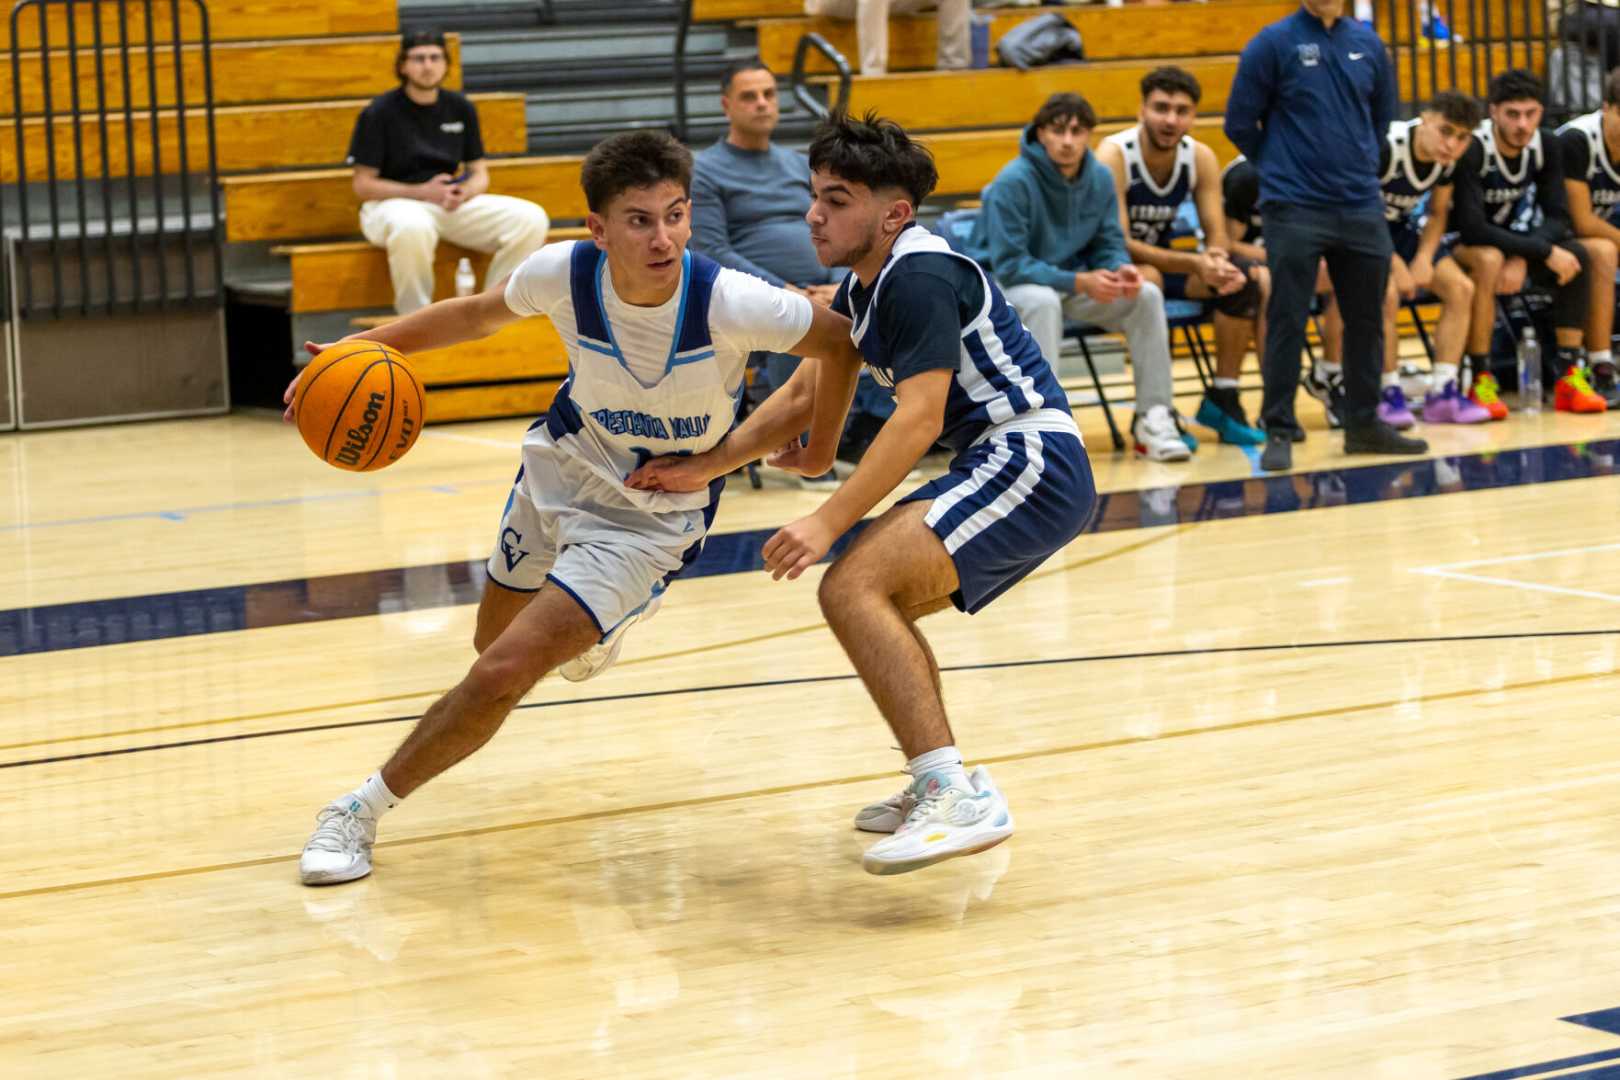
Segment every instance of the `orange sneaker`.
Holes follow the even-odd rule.
[[[1509,408],[1499,398],[1499,384],[1493,375],[1487,372],[1475,377],[1467,398],[1488,411],[1492,421],[1505,420],[1509,413]]]
[[[1601,413],[1606,411],[1606,404],[1602,397],[1595,393],[1589,384],[1585,367],[1573,364],[1555,384],[1555,411],[1578,413]]]

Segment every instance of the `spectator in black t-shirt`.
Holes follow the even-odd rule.
[[[493,254],[485,286],[499,282],[544,243],[550,222],[543,208],[523,199],[488,194],[489,176],[475,108],[464,95],[441,87],[449,68],[443,35],[435,31],[418,31],[404,35],[395,68],[402,85],[374,99],[357,119],[347,161],[354,166],[353,189],[362,202],[359,223],[368,242],[387,250],[397,312],[405,314],[432,303],[434,251],[441,236],[463,247]]]

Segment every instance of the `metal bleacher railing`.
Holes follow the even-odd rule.
[[[221,221],[208,9],[203,0],[136,0],[18,0],[10,15],[11,111],[15,136],[15,206],[19,221],[11,230],[18,318],[129,314],[175,306],[219,306],[222,296]],[[32,116],[24,92],[23,59],[30,52],[38,56],[40,106]],[[184,58],[189,49],[200,51],[202,86],[188,86]],[[51,66],[67,64],[67,101],[61,101]],[[195,41],[187,42],[181,5],[195,8]],[[144,105],[138,81],[132,86],[132,62],[145,73]],[[29,128],[40,130],[44,154],[30,147]],[[193,123],[200,113],[204,146],[194,146]],[[71,139],[71,167],[57,146],[60,138]],[[36,39],[23,47],[28,22],[37,26]],[[138,145],[138,128],[144,125],[150,147]],[[172,154],[164,144],[166,130],[175,133]],[[172,100],[163,104],[172,76]],[[81,40],[88,17],[89,41]]]

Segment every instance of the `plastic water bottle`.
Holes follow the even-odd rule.
[[[463,256],[457,266],[455,276],[455,292],[458,297],[470,296],[474,293],[476,285],[476,277],[469,258]]]
[[[1523,330],[1518,350],[1518,367],[1521,411],[1527,414],[1539,414],[1542,404],[1542,367],[1540,347],[1533,326],[1526,326]]]

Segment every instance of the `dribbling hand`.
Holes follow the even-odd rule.
[[[283,420],[287,423],[293,423],[295,419],[293,402],[296,394],[296,390],[303,373],[303,368],[290,381],[284,393],[283,400],[286,407],[283,414]],[[303,348],[313,358],[336,343],[319,344],[306,341]]]

